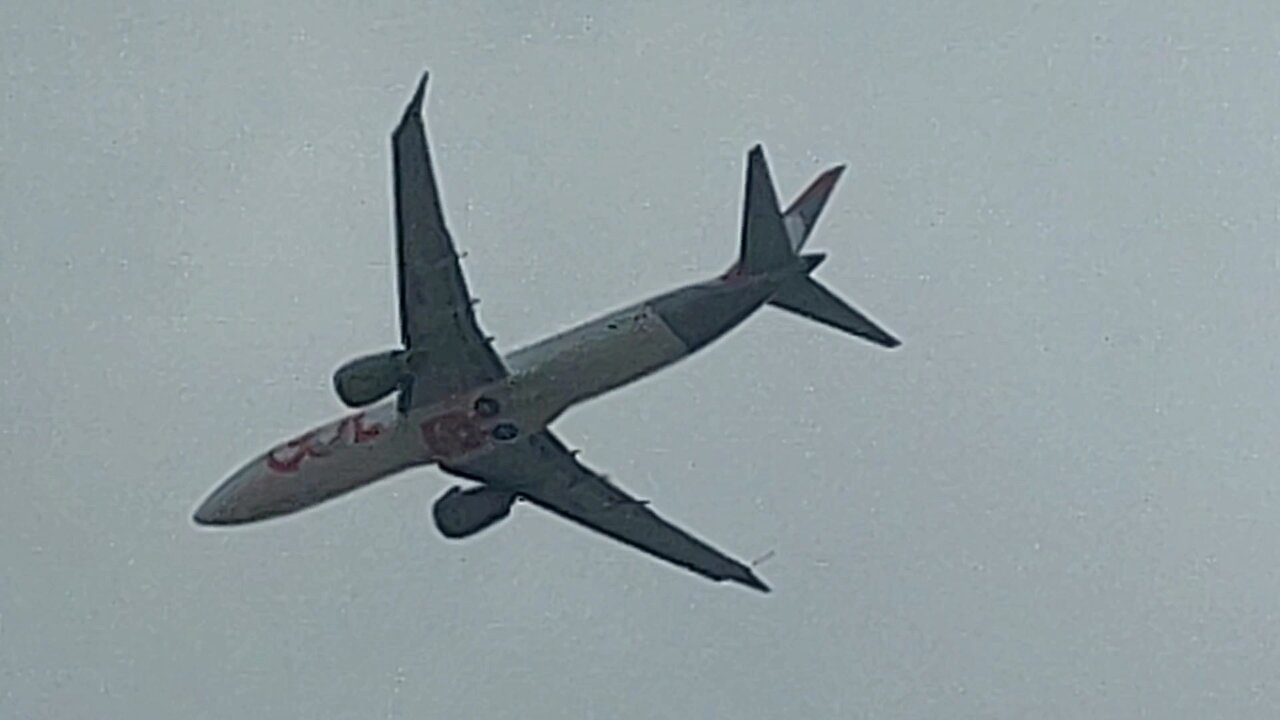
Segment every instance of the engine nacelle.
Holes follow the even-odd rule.
[[[396,390],[400,381],[408,372],[404,350],[391,350],[354,359],[346,363],[336,370],[333,377],[335,390],[342,402],[350,407],[356,408],[366,406],[384,398]]]
[[[486,486],[479,486],[464,490],[459,486],[453,486],[433,504],[433,516],[437,527],[447,538],[458,539],[475,534],[491,526],[509,515],[516,496],[512,493],[493,489]]]

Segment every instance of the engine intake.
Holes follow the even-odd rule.
[[[392,350],[357,358],[346,363],[336,370],[333,377],[335,390],[342,402],[350,407],[356,408],[366,406],[384,398],[397,389],[402,378],[408,374],[408,367],[403,350]]]
[[[448,538],[457,539],[476,534],[508,516],[515,499],[515,493],[496,490],[483,485],[464,490],[459,486],[453,486],[433,504],[433,515],[437,528]]]

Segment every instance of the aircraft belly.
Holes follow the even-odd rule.
[[[595,320],[512,355],[510,363],[514,371],[510,382],[512,405],[517,408],[537,408],[536,413],[549,422],[570,406],[594,397],[638,379],[680,359],[688,354],[688,348],[647,305],[637,305]]]

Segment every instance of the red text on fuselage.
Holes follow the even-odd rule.
[[[344,418],[332,425],[310,431],[274,449],[267,454],[266,463],[271,470],[280,474],[290,474],[296,472],[306,458],[323,458],[329,456],[337,449],[366,443],[382,434],[385,428],[382,424],[376,422],[367,424],[363,421],[365,414],[361,412]]]

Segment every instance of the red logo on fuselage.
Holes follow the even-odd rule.
[[[420,426],[423,440],[433,458],[445,459],[457,457],[483,447],[487,441],[487,434],[470,413],[460,410],[453,410],[427,419]]]
[[[268,467],[276,473],[287,474],[296,472],[307,457],[322,458],[331,455],[337,447],[363,444],[381,435],[385,428],[381,423],[364,424],[365,413],[361,412],[344,418],[334,425],[310,431],[270,451],[265,459]],[[332,436],[321,434],[330,429]]]

